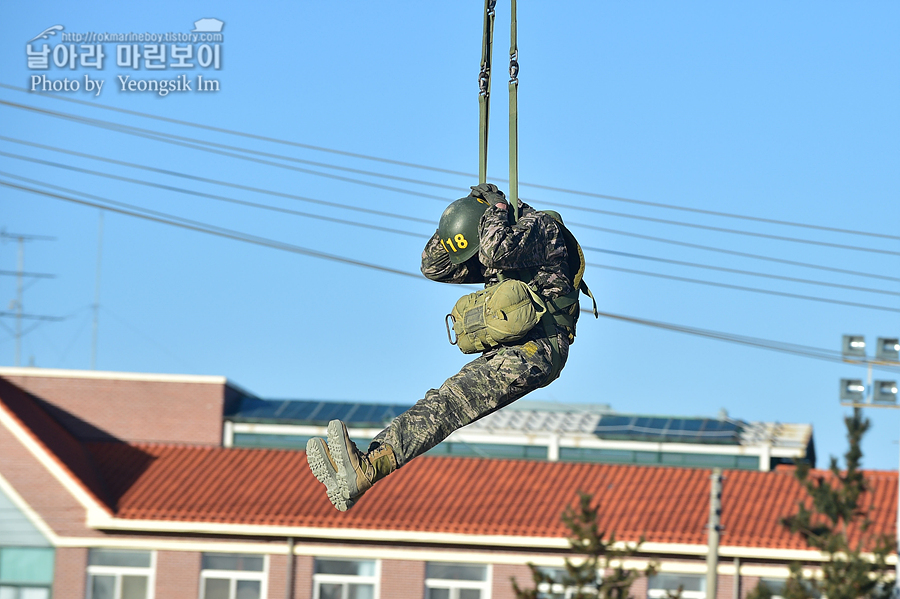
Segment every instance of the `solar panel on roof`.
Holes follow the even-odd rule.
[[[227,415],[236,422],[244,422],[290,423],[299,424],[322,425],[337,418],[353,426],[380,426],[388,422],[411,407],[406,405],[378,404],[347,402],[333,402],[309,400],[261,400],[248,398],[242,401],[236,410]]]
[[[602,438],[638,441],[736,444],[740,443],[739,434],[741,429],[740,424],[730,421],[707,419],[618,416],[603,415],[594,431],[597,436]]]

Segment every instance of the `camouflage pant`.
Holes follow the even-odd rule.
[[[547,338],[531,333],[520,344],[504,346],[486,353],[463,367],[459,373],[451,377],[438,389],[432,389],[410,409],[399,416],[384,430],[372,442],[388,444],[393,448],[399,467],[437,445],[453,432],[511,403],[545,384],[552,368],[551,345]],[[568,354],[568,338],[559,334],[561,366],[565,364]]]

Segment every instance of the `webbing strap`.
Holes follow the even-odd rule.
[[[489,124],[490,82],[492,43],[496,0],[485,0],[485,9],[483,35],[481,67],[478,80],[479,84],[479,183],[485,183],[487,174],[487,157]]]
[[[511,0],[511,37],[509,72],[510,77],[509,84],[509,190],[510,202],[513,208],[513,222],[518,222],[519,207],[518,203],[517,134],[517,91],[519,66],[517,59],[517,25],[516,0]]]
[[[547,386],[558,377],[561,369],[561,356],[559,346],[559,342],[555,320],[548,311],[542,318],[541,322],[544,328],[544,332],[551,346],[551,371],[545,382],[540,387]]]

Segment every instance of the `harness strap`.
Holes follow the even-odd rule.
[[[517,91],[519,66],[517,58],[517,29],[516,0],[511,0],[511,31],[510,35],[511,43],[510,48],[509,81],[509,184],[510,202],[513,208],[514,222],[518,220],[519,207],[518,198],[518,172],[517,167],[518,163],[517,152]]]
[[[480,71],[478,80],[479,86],[479,183],[485,183],[487,172],[487,157],[489,124],[490,80],[492,45],[495,9],[496,0],[485,0],[485,10],[482,49],[482,55]]]
[[[540,387],[547,386],[558,377],[561,369],[561,356],[557,331],[556,322],[548,310],[541,319],[545,334],[551,346],[551,371],[546,380]]]

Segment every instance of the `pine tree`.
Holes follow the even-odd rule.
[[[562,521],[569,531],[569,543],[573,553],[582,557],[576,561],[566,558],[565,563],[565,575],[562,582],[533,564],[529,564],[534,584],[533,589],[521,589],[514,578],[512,583],[517,599],[537,599],[540,595],[537,589],[543,584],[552,585],[561,583],[566,590],[573,593],[566,596],[575,599],[630,599],[630,588],[642,572],[622,567],[624,558],[635,555],[643,539],[634,545],[616,548],[615,533],[610,533],[608,540],[604,540],[605,532],[600,530],[598,523],[598,507],[591,507],[592,496],[580,491],[578,507],[568,506],[562,515]],[[657,564],[651,563],[643,573],[646,577],[655,574]]]
[[[800,534],[810,548],[818,550],[827,555],[828,559],[822,566],[822,578],[805,578],[799,564],[792,564],[790,577],[782,594],[787,599],[807,599],[824,595],[831,599],[886,599],[891,596],[893,581],[885,559],[895,546],[895,538],[887,535],[874,535],[871,530],[870,507],[862,506],[861,499],[868,486],[861,468],[861,441],[871,422],[862,416],[859,409],[855,409],[853,415],[845,418],[849,448],[844,456],[845,469],[841,470],[835,457],[830,460],[831,477],[810,476],[810,464],[803,462],[797,464],[796,477],[808,495],[807,502],[799,501],[796,513],[781,520],[782,524],[793,533]],[[748,599],[766,599],[766,589],[757,587]],[[858,537],[852,544],[849,535],[852,524],[858,531]]]

